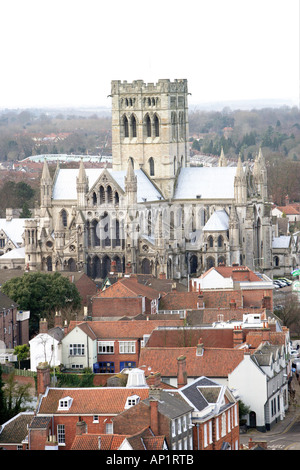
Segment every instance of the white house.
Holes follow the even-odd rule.
[[[95,334],[91,329],[87,323],[82,323],[75,326],[62,340],[62,353],[61,357],[62,363],[67,369],[81,370],[87,368],[93,369],[94,364],[97,363],[97,338]]]
[[[30,340],[29,339],[30,351],[30,369],[35,372],[39,363],[46,362],[52,367],[61,365],[61,342],[64,335],[64,329],[60,326],[56,325],[55,327],[48,330],[48,325],[46,319],[41,319],[40,324],[40,333]]]
[[[288,383],[287,379],[288,365],[285,356],[285,347],[275,346],[267,342],[261,344],[253,354],[245,354],[244,359],[228,376],[228,385],[231,390],[237,390],[240,400],[251,409],[247,418],[248,427],[255,427],[261,431],[270,430],[273,424],[277,422],[279,419],[283,419],[288,408]]]

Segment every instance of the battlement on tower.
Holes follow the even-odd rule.
[[[112,95],[116,94],[141,93],[168,93],[172,92],[177,93],[187,93],[187,79],[175,79],[173,82],[169,79],[159,79],[157,83],[146,83],[142,80],[136,80],[130,83],[126,81],[114,80],[111,83],[111,91]]]

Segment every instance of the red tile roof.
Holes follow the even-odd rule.
[[[160,296],[160,292],[150,287],[145,285],[138,282],[137,278],[122,278],[115,283],[108,287],[97,295],[97,297],[104,298],[114,298],[116,297],[120,298],[127,297],[135,297],[141,295],[150,299],[156,299]]]
[[[78,451],[87,450],[118,450],[125,438],[130,437],[126,435],[100,434],[83,434],[75,436],[73,443],[70,450],[80,450]],[[100,441],[100,449],[99,446],[99,439]]]
[[[128,388],[106,387],[92,388],[50,388],[42,398],[38,413],[47,415],[50,414],[62,415],[75,414],[82,416],[86,414],[96,414],[100,415],[111,414],[117,414],[123,411],[128,397],[134,395],[138,395],[141,400],[148,398],[149,392],[149,388]],[[58,410],[59,400],[68,397],[72,397],[72,403],[69,409]]]
[[[113,321],[95,321],[81,322],[71,321],[69,327],[68,332],[72,330],[76,326],[80,327],[83,331],[88,332],[92,331],[95,338],[109,339],[126,338],[142,338],[144,334],[151,334],[152,331],[159,326],[184,326],[184,319],[175,318],[170,320],[153,320],[149,321],[145,320]]]
[[[146,375],[149,367],[154,371],[159,371],[162,377],[177,377],[177,358],[181,356],[186,356],[186,368],[188,377],[197,377],[201,376],[214,377],[227,377],[229,373],[233,371],[244,358],[244,354],[243,350],[234,349],[208,348],[204,347],[204,352],[202,356],[196,356],[197,347],[165,348],[154,348],[146,347],[141,350],[139,365],[146,365],[145,371]]]

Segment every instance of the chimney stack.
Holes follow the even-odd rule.
[[[238,344],[242,344],[244,340],[243,333],[243,331],[242,326],[234,326],[233,333],[233,347],[237,346]]]
[[[41,318],[39,324],[39,331],[40,335],[42,332],[43,334],[48,333],[48,323],[46,319],[47,318]]]
[[[57,327],[62,328],[63,325],[62,318],[60,310],[58,313],[57,311],[55,315],[54,326]]]
[[[37,395],[44,394],[46,390],[50,385],[50,367],[48,363],[44,362],[45,363],[40,363],[37,367]]]
[[[157,436],[159,435],[158,413],[158,402],[156,398],[150,397],[150,427],[154,435]]]
[[[186,358],[185,356],[181,356],[177,358],[177,387],[180,388],[187,384],[187,379],[186,362]]]
[[[202,341],[202,338],[200,338],[198,345],[197,343],[196,355],[198,356],[202,356],[204,352],[204,345]]]

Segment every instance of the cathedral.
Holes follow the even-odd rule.
[[[272,268],[272,219],[267,193],[267,173],[262,151],[257,154],[253,167],[243,166],[240,157],[235,167],[229,166],[222,150],[217,167],[190,167],[187,79],[172,80],[163,79],[154,84],[138,80],[131,83],[116,81],[111,82],[112,116],[112,168],[86,168],[81,160],[78,169],[61,169],[58,164],[52,179],[45,160],[40,185],[40,206],[34,218],[25,221],[24,231],[25,265],[28,270],[57,271],[83,271],[95,279],[103,279],[112,271],[122,273],[141,273],[178,279],[200,274],[212,266],[242,264],[254,270],[269,273]]]

